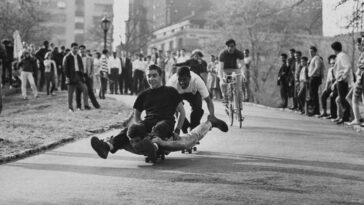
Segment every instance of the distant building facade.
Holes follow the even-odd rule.
[[[77,42],[81,44],[88,43],[93,43],[88,41],[88,35],[96,35],[94,34],[90,34],[90,30],[95,29],[100,29],[100,33],[103,34],[100,25],[101,20],[104,15],[108,16],[112,22],[111,18],[113,15],[113,6],[114,0],[37,0],[41,8],[49,14],[49,18],[42,24],[50,28],[52,39],[48,39],[57,45],[69,47],[72,42]],[[101,35],[98,43],[103,43],[103,37]],[[96,45],[89,45],[89,47],[93,47]]]

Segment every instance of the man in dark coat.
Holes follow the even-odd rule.
[[[278,74],[278,79],[277,83],[280,87],[280,91],[282,102],[283,103],[279,106],[282,108],[286,108],[288,104],[288,98],[289,86],[290,72],[289,68],[287,64],[287,54],[283,53],[281,55],[282,64]]]

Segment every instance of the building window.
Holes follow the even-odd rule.
[[[75,12],[75,16],[78,17],[83,17],[84,15],[84,11],[82,10],[76,10]]]
[[[77,5],[75,6],[84,6],[84,0],[76,0],[75,4]]]
[[[175,29],[172,29],[171,31],[172,33],[175,32]]]
[[[163,34],[165,37],[167,33],[165,32]]]
[[[75,37],[75,41],[80,44],[81,43],[85,42],[84,41],[84,35],[82,34],[76,34]]]
[[[105,12],[109,12],[113,11],[113,5],[111,4],[95,4],[94,9],[95,12],[101,13]]]
[[[169,44],[169,50],[173,50],[173,41],[170,41]]]
[[[75,28],[78,29],[84,29],[84,23],[75,23]]]
[[[161,46],[161,50],[164,51],[165,50],[165,46],[164,42]]]
[[[183,40],[184,39],[180,38],[178,40],[178,46],[177,44],[178,49],[179,49],[183,48]]]

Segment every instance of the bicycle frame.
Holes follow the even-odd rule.
[[[241,80],[240,76],[243,74],[236,74],[234,73],[230,75],[225,75],[225,78],[227,85],[228,103],[227,112],[230,118],[230,123],[231,127],[233,125],[234,117],[234,113],[235,113],[240,125],[240,129],[242,126],[242,122],[244,119],[241,113],[243,108],[241,96],[242,94],[239,90],[237,86],[241,85]]]

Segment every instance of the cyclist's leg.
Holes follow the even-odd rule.
[[[244,99],[243,99],[244,97],[242,88],[243,80],[242,81],[243,76],[242,75],[238,75],[236,79],[237,97],[236,95],[237,99],[238,101],[239,99],[239,104],[240,102],[239,107],[237,103],[236,105],[236,108],[240,108],[242,107],[242,103]]]
[[[223,99],[223,104],[226,105],[228,101],[228,89],[227,85],[229,85],[222,80],[224,79],[220,79],[220,86],[221,92]]]

